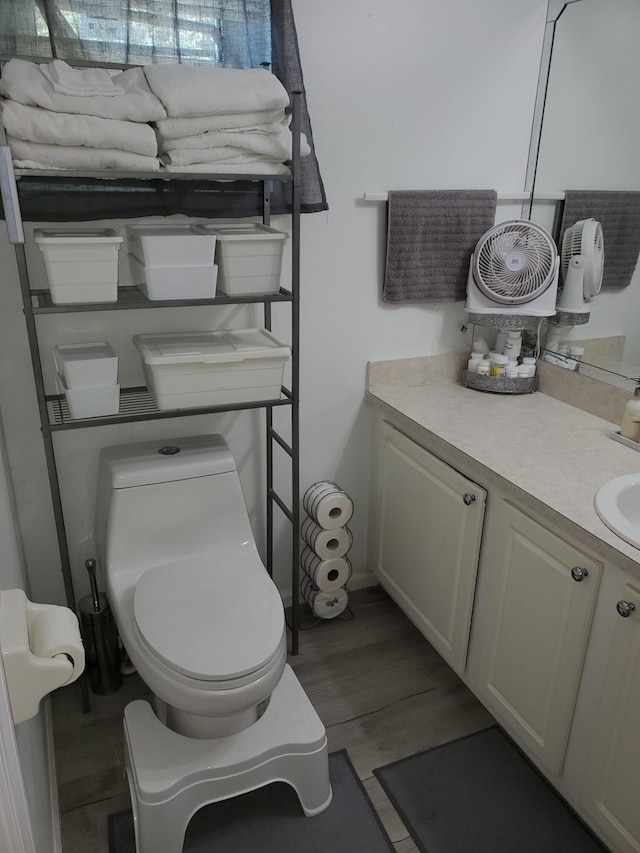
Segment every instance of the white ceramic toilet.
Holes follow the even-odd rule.
[[[96,519],[97,552],[106,577],[107,593],[123,643],[141,678],[154,694],[154,712],[147,702],[132,702],[125,710],[126,762],[132,796],[138,853],[180,853],[188,820],[201,806],[281,779],[295,787],[306,815],[319,813],[331,802],[325,730],[286,661],[287,643],[284,611],[280,594],[262,564],[252,532],[234,458],[221,435],[207,435],[105,448],[100,455]]]

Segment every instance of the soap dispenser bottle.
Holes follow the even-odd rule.
[[[620,429],[620,435],[633,441],[640,442],[640,396],[636,395],[633,399],[628,401],[625,408]]]

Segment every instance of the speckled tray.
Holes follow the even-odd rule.
[[[486,392],[505,394],[519,394],[532,393],[537,390],[539,381],[538,376],[522,378],[492,377],[484,376],[465,370],[463,372],[463,384],[467,387]]]

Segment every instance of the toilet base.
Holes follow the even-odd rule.
[[[129,783],[133,810],[137,853],[181,853],[188,822],[202,806],[245,793],[273,782],[283,781],[294,787],[306,816],[317,815],[329,806],[332,795],[329,777],[326,733],[323,725],[292,670],[287,664],[265,712],[256,723],[239,733],[213,740],[191,739],[169,730],[158,720],[147,702],[139,700],[129,704],[124,711],[125,767]]]

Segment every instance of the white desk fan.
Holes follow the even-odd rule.
[[[561,311],[573,314],[589,314],[591,302],[601,289],[604,267],[604,242],[601,224],[593,218],[578,221],[565,230],[562,243],[562,272],[563,286],[557,307]]]
[[[512,314],[536,317],[555,315],[558,280],[559,260],[556,246],[550,234],[541,226],[525,220],[512,220],[498,224],[487,231],[478,241],[471,258],[467,287],[466,310],[472,314]]]

